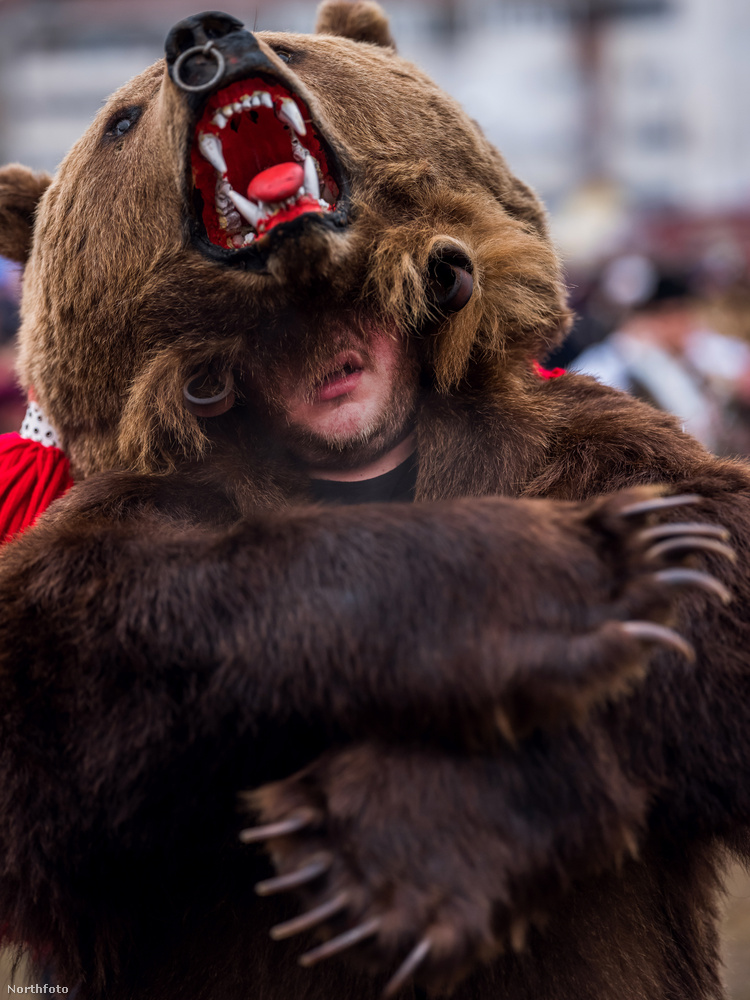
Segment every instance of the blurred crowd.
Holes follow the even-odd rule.
[[[716,454],[750,456],[750,273],[736,255],[722,261],[721,256],[709,254],[689,265],[661,261],[641,253],[628,253],[614,256],[572,284],[571,293],[577,319],[567,342],[547,363],[590,374],[605,383],[633,395],[678,417],[684,429]]]

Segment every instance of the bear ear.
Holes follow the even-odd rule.
[[[36,173],[29,169],[18,164],[12,164],[0,169],[0,255],[22,264],[26,263],[31,249],[34,220],[38,202],[53,178],[43,172]]]
[[[382,8],[376,3],[369,0],[359,0],[353,3],[340,0],[327,0],[319,6],[315,33],[342,36],[356,41],[372,43],[395,50],[396,46],[391,35],[388,19]]]

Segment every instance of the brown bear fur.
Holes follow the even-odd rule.
[[[302,226],[273,241],[263,268],[231,266],[205,257],[191,237],[186,159],[193,108],[161,62],[115,93],[49,185],[14,167],[0,174],[4,251],[25,258],[36,196],[39,202],[24,287],[21,372],[61,435],[78,483],[37,525],[0,551],[0,924],[82,999],[375,1000],[399,963],[426,934],[432,949],[403,995],[453,988],[459,1000],[706,1000],[721,997],[714,904],[725,852],[747,853],[750,814],[750,507],[748,466],[711,457],[663,414],[579,375],[543,382],[530,366],[565,331],[569,314],[542,209],[454,101],[390,48],[390,34],[373,4],[324,6],[319,37],[260,33],[257,42],[274,75],[303,99],[343,165],[351,196],[343,223]],[[313,356],[335,319],[355,325],[389,320],[411,336],[421,373],[416,504],[329,509],[310,504],[307,477],[268,433],[253,388],[267,368],[304,345]],[[730,527],[738,559],[691,549],[653,561],[641,518],[626,509],[663,491],[700,497],[664,511],[659,521],[719,522]],[[342,958],[303,970],[296,958],[316,940],[270,941],[268,928],[343,892],[347,904],[321,926],[324,938],[378,918],[373,934]],[[185,410],[181,386],[207,362],[234,369],[239,401],[225,416],[203,421]],[[430,298],[430,255],[457,256],[473,270],[474,294],[463,311],[445,317]],[[301,893],[256,898],[256,881],[295,870],[324,851],[330,870]],[[240,844],[239,790],[257,822],[306,817],[305,828],[257,847]],[[621,628],[627,620],[674,624],[696,649],[694,664]],[[735,594],[729,606],[703,587],[675,587],[653,572],[678,565],[685,554]],[[114,127],[135,106],[142,110],[123,136]]]
[[[316,33],[345,37],[356,41],[377,44],[395,50],[395,44],[391,35],[388,21],[379,5],[365,0],[361,0],[357,3],[341,2],[330,2],[321,6],[315,28]]]
[[[9,165],[0,170],[0,254],[21,264],[26,263],[31,247],[33,223],[38,202],[51,181],[51,177],[43,172],[33,173],[20,165]]]

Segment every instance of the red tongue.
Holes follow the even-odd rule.
[[[304,183],[304,168],[296,162],[288,162],[274,165],[256,175],[248,185],[247,194],[250,199],[268,203],[281,202],[295,195]]]

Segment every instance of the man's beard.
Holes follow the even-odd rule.
[[[335,469],[350,470],[376,460],[401,442],[413,429],[418,392],[417,380],[407,385],[393,384],[391,396],[379,414],[354,437],[342,441],[328,438],[311,430],[288,423],[277,429],[283,444],[293,456],[307,466],[322,469]]]
[[[266,395],[274,437],[295,459],[305,466],[322,470],[350,470],[373,462],[399,444],[413,429],[419,395],[419,365],[413,351],[401,340],[385,334],[392,343],[392,356],[383,369],[376,343],[366,334],[362,337],[349,334],[334,339],[320,357],[296,358],[294,364],[275,365],[266,384]],[[376,409],[355,433],[340,434],[320,432],[290,419],[286,403],[290,392],[298,393],[301,385],[306,387],[305,395],[311,399],[333,357],[343,349],[354,349],[363,356],[365,367],[386,373],[382,382],[388,387]]]

